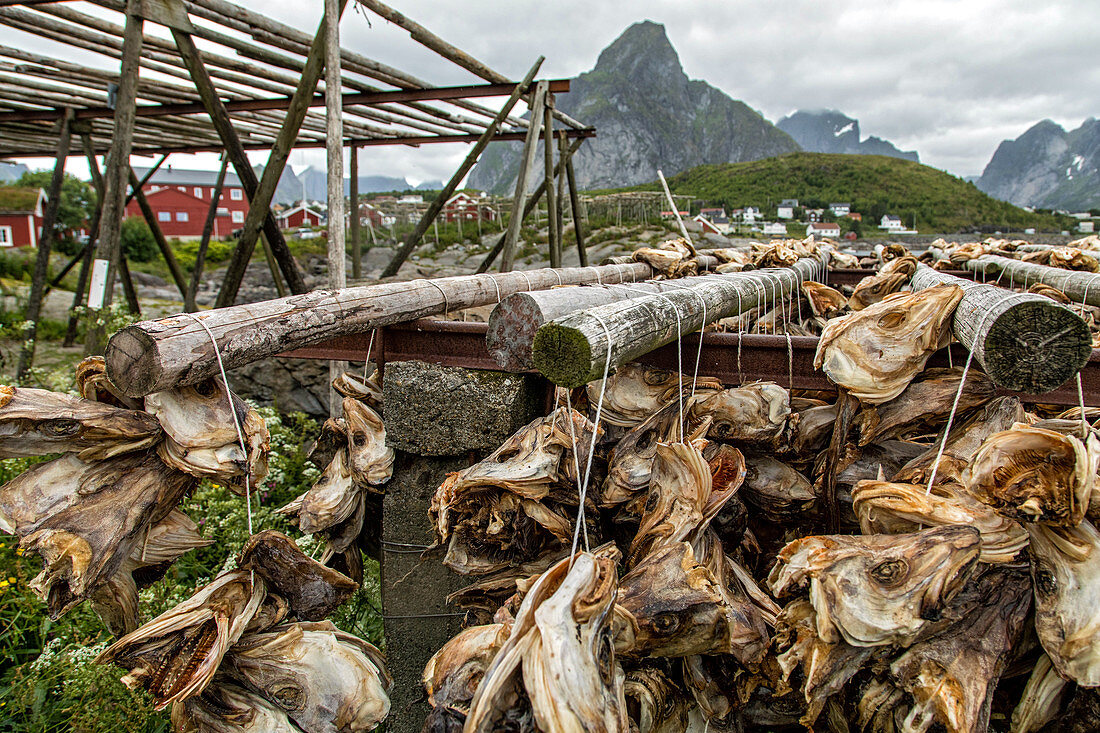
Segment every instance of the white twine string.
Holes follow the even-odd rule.
[[[239,442],[245,461],[245,482],[247,526],[249,536],[253,535],[253,525],[250,493],[251,483],[251,468],[249,456],[242,429],[233,401],[219,347],[212,332],[202,319],[191,313],[182,313],[186,316],[197,322],[208,335],[212,344],[221,375],[223,383]]]
[[[1088,437],[1090,427],[1085,415],[1085,407],[1082,383],[1080,372],[1079,370],[1076,375],[1076,382],[1079,401],[1079,405],[1081,413],[1082,433],[1082,440],[1085,441]]]
[[[608,348],[606,357],[604,374],[598,398],[589,452],[583,482],[580,489],[580,501],[578,509],[578,521],[574,533],[571,551],[570,567],[575,556],[581,528],[584,523],[584,509],[594,455],[596,448],[596,442],[605,394],[608,372],[610,370],[612,347],[610,331],[605,322],[596,313],[588,313],[597,320],[603,328],[608,342]]]
[[[365,383],[369,376],[367,370],[371,360],[371,355],[377,329],[373,329],[372,328],[365,359],[363,377]]]
[[[682,332],[680,311],[674,302],[668,296],[663,293],[655,293],[656,296],[664,299],[672,306],[676,314],[677,332],[677,369],[678,375],[683,375],[682,360]],[[678,390],[679,414],[679,430],[680,442],[684,443],[684,408],[683,389]],[[609,342],[609,354],[610,352],[610,340]]]
[[[706,301],[696,290],[686,285],[679,283],[668,283],[672,286],[689,292],[694,295],[699,300],[702,310],[702,324],[699,330],[699,339],[692,380],[691,396],[695,397],[697,381],[701,359],[703,332],[708,322]]]
[[[424,282],[433,287],[441,294],[444,302],[444,315],[445,317],[449,315],[450,310],[448,297],[446,293],[440,285],[431,279],[424,280]],[[499,301],[499,289],[498,291],[498,303]]]
[[[492,281],[494,285],[496,291],[497,301],[498,305],[501,301],[501,293],[499,285],[494,275],[490,273],[486,274]]]
[[[579,453],[571,402],[570,390],[564,389],[565,395],[567,411],[566,418],[570,428],[570,434],[571,438],[575,472],[577,479],[579,496],[582,495],[580,484],[581,475]],[[589,550],[589,542],[587,532],[586,523],[583,519],[583,507],[584,501],[582,498],[578,515],[578,524],[582,527],[585,549]],[[609,378],[605,372],[604,381]],[[595,434],[592,439],[595,440]],[[575,552],[575,543],[574,548],[573,552]]]
[[[532,284],[526,272],[520,269],[519,273],[524,279],[528,287],[526,292],[532,292],[533,288]]]

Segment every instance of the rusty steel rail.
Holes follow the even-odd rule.
[[[372,344],[370,332],[341,337],[313,346],[281,354],[287,357],[329,360],[364,361],[370,345],[372,359],[383,368],[385,363],[396,361],[423,361],[443,365],[498,371],[499,367],[489,354],[485,342],[487,323],[423,320],[379,328]],[[818,341],[817,337],[709,332],[704,334],[699,373],[732,384],[758,380],[772,381],[782,386],[800,389],[832,391],[834,387],[821,372],[812,367]],[[1080,372],[1086,406],[1100,406],[1100,350],[1093,350],[1087,366]],[[1077,405],[1078,401],[1075,379],[1044,395],[1026,395],[1000,390],[1000,394],[1016,394],[1024,401],[1061,405]],[[673,342],[637,359],[643,363],[670,370],[677,369],[677,345]],[[935,367],[963,364],[968,356],[960,344],[952,344],[950,361],[946,349],[934,354],[927,365]],[[689,334],[682,339],[682,361],[685,371],[693,369],[699,334]]]

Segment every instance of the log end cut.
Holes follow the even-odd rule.
[[[532,359],[536,369],[554,384],[569,388],[579,387],[601,376],[593,373],[593,357],[589,341],[581,330],[551,322],[542,326],[535,335],[532,350]],[[602,358],[599,366],[603,366]]]
[[[126,395],[132,397],[142,397],[156,390],[161,376],[162,368],[158,356],[157,342],[147,333],[141,329],[132,326],[121,330],[111,337],[104,351],[107,375],[113,384]]]
[[[488,329],[486,335],[487,350],[497,364],[504,370],[515,372],[531,370],[533,366],[531,353],[533,341],[538,330],[544,321],[541,310],[532,297],[526,293],[515,293],[503,299],[492,312],[488,320]]]
[[[1056,389],[1069,380],[1085,366],[1091,354],[1091,336],[1085,322],[1073,311],[1051,301],[1042,301],[1037,299],[1018,303],[1010,307],[995,320],[989,328],[984,343],[984,366],[991,379],[1002,388],[1032,394],[1041,394]]]

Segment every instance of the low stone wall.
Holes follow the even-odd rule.
[[[422,554],[420,549],[432,544],[434,536],[428,514],[432,497],[447,473],[465,468],[496,449],[505,439],[542,413],[548,385],[541,377],[447,367],[419,362],[394,362],[385,364],[383,382],[387,443],[397,451],[392,480],[387,484],[383,507],[382,555],[382,599],[387,658],[394,681],[387,731],[394,733],[420,733],[429,708],[421,685],[421,672],[432,655],[461,629],[461,613],[446,604],[446,596],[475,580],[449,571],[442,563],[442,549]]]

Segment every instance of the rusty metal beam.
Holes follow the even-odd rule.
[[[757,380],[769,380],[786,387],[814,390],[833,390],[823,373],[812,368],[818,341],[817,337],[786,336],[710,332],[704,335],[699,373],[720,379],[725,385]],[[411,360],[476,369],[500,370],[486,349],[485,336],[488,324],[426,319],[382,328],[374,340],[371,360],[380,363]],[[285,353],[281,356],[313,359],[363,361],[371,339],[370,332],[338,338],[315,346]],[[1095,350],[1081,374],[1086,406],[1100,406],[1100,350]],[[1076,382],[1071,382],[1044,395],[1024,395],[1001,390],[1001,394],[1015,394],[1025,401],[1061,405],[1077,405]],[[638,361],[672,371],[677,368],[676,344],[668,344],[643,357]],[[698,344],[696,333],[683,338],[684,364],[690,363]],[[944,367],[949,365],[948,352],[940,350],[929,361],[929,366]],[[951,346],[953,363],[963,364],[967,353],[959,344]]]
[[[425,144],[446,143],[476,143],[481,135],[473,134],[468,135],[457,134],[453,135],[371,138],[347,138],[344,145],[354,145],[360,147],[403,145],[415,147]],[[144,147],[140,145],[133,146],[132,155],[148,155],[178,153],[219,152],[223,148],[218,144],[206,145],[187,145]],[[0,148],[0,157],[8,158],[47,157],[52,154],[49,149],[44,148],[40,151],[11,151]],[[496,134],[491,141],[523,141],[527,133],[519,132]],[[571,129],[564,132],[570,138],[591,138],[596,136],[596,130],[592,128],[577,130]],[[305,142],[295,142],[294,149],[319,148],[325,147],[323,139]],[[271,143],[243,143],[241,147],[245,150],[270,150]],[[96,153],[103,152],[106,148],[97,148]],[[0,139],[3,132],[0,127]],[[110,143],[105,139],[102,143]]]
[[[346,108],[359,105],[369,106],[393,103],[466,99],[509,95],[515,89],[516,83],[506,84],[488,84],[372,92],[350,93],[342,95],[342,106]],[[205,114],[206,110],[202,103],[168,103],[155,105],[139,105],[136,109],[136,117],[169,117],[196,114]],[[292,97],[276,97],[263,99],[248,99],[224,101],[227,112],[287,110]],[[61,110],[45,110],[0,112],[0,123],[13,122],[53,121],[61,118]],[[112,119],[113,109],[103,106],[77,109],[75,115],[76,120],[97,119]],[[550,89],[555,92],[569,92],[570,79],[549,80]],[[316,94],[309,102],[310,107],[324,107],[325,99],[323,94]]]

